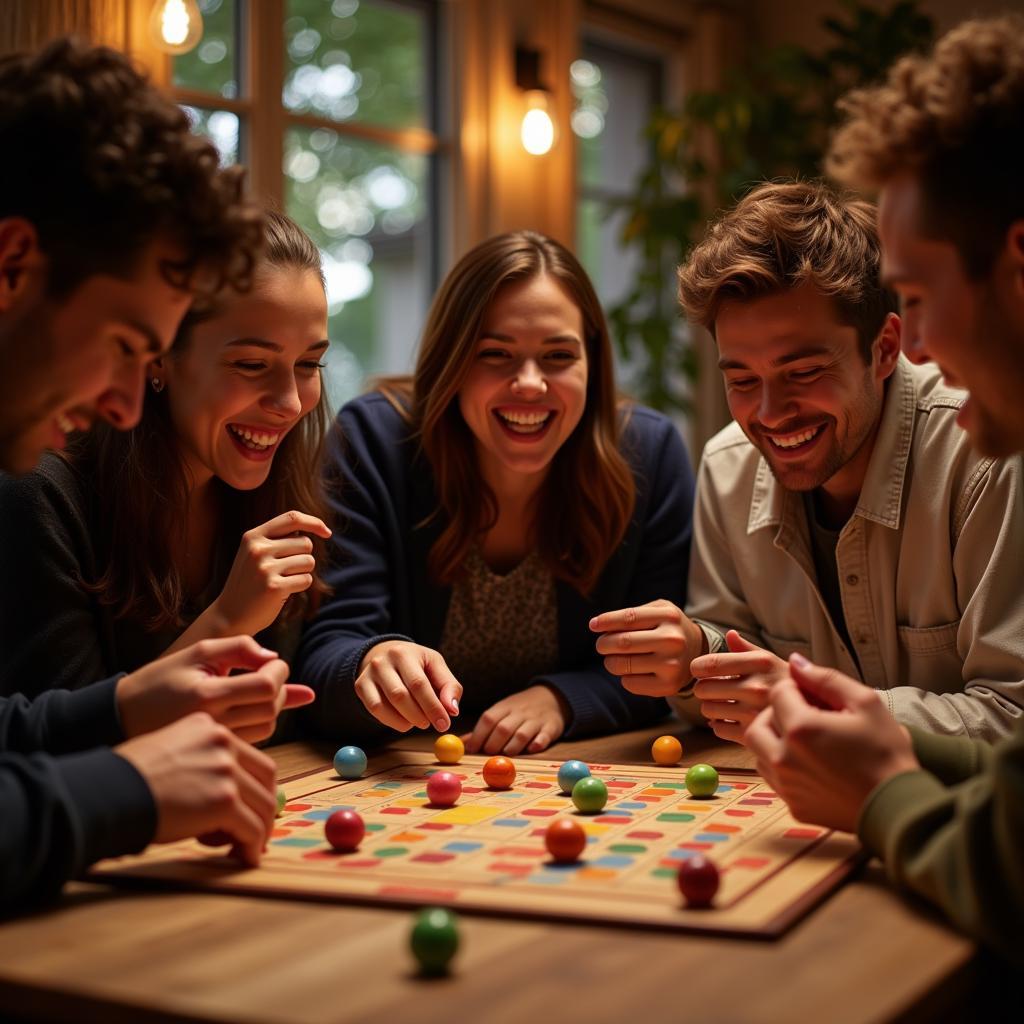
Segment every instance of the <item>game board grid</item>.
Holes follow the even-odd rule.
[[[429,860],[419,863],[403,853],[391,864],[378,862],[372,869],[346,867],[349,860],[373,860],[377,851],[416,844],[410,852],[431,855],[444,851],[446,839],[459,845],[481,843],[477,849],[461,853],[457,867],[459,888],[511,888],[532,895],[566,884],[596,892],[609,901],[658,903],[675,898],[674,875],[680,859],[697,851],[679,849],[677,843],[695,835],[721,835],[721,854],[713,843],[704,844],[723,870],[723,886],[717,904],[724,909],[742,900],[766,880],[817,845],[828,832],[820,829],[807,830],[804,839],[786,839],[777,859],[751,869],[741,867],[750,857],[743,852],[789,815],[783,804],[760,783],[737,773],[722,773],[719,790],[729,791],[742,786],[744,799],[769,799],[769,806],[747,807],[750,816],[740,827],[726,818],[733,798],[717,806],[712,800],[698,801],[686,794],[680,769],[667,779],[670,769],[653,770],[643,782],[631,768],[629,777],[607,771],[612,766],[593,766],[615,795],[602,815],[577,815],[568,797],[560,795],[553,773],[559,766],[525,763],[511,792],[486,790],[481,775],[470,766],[452,766],[474,792],[464,795],[459,805],[508,806],[510,816],[519,808],[551,803],[580,820],[591,837],[582,864],[552,865],[543,846],[542,831],[558,813],[525,823],[498,840],[493,830],[496,813],[483,822],[463,824],[453,838],[442,834],[411,836],[425,823],[441,822],[449,812],[428,806],[423,785],[438,766],[404,763],[347,784],[329,772],[320,773],[327,785],[289,800],[289,804],[314,805],[310,842],[319,840],[309,856],[324,857],[323,878],[361,873],[380,881],[382,887],[420,875],[435,884],[447,874],[447,865]],[[371,828],[357,856],[328,853],[318,824],[331,811],[343,807],[358,810]],[[503,849],[544,854],[536,861],[538,872],[504,874],[487,869]],[[640,791],[650,799],[653,788],[663,789],[665,803],[649,802],[642,812],[630,798]],[[620,804],[629,804],[630,824],[603,824],[599,819],[613,815]],[[656,821],[664,813],[693,814],[695,819],[676,829],[676,823]],[[646,846],[626,864],[611,846]],[[270,857],[282,870],[294,865],[294,859],[272,848]],[[628,840],[629,832],[660,832],[662,841]],[[311,814],[309,810],[290,815],[278,822],[282,831]],[[397,806],[409,812],[392,825],[381,812]],[[534,784],[548,783],[545,793],[527,789],[526,777]],[[659,878],[650,874],[660,866],[667,872]],[[722,825],[730,831],[714,833]]]

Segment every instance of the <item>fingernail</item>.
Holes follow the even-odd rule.
[[[449,722],[445,719],[441,717],[435,720],[435,725],[437,729],[443,732],[448,728]]]
[[[277,652],[271,650],[262,646],[258,649],[260,653],[269,657],[273,658],[277,658]]]
[[[459,708],[458,701],[453,698],[450,702],[451,708],[453,713],[457,715],[459,712]]]
[[[803,655],[797,652],[793,652],[790,656],[790,663],[801,670],[810,667],[810,661]]]

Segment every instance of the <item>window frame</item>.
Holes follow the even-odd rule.
[[[238,96],[232,97],[176,85],[173,81],[171,57],[166,57],[165,80],[175,102],[207,111],[222,110],[235,114],[239,122],[238,162],[247,168],[251,192],[270,207],[283,210],[285,193],[284,144],[289,127],[330,129],[341,138],[370,142],[426,157],[427,171],[425,214],[428,243],[428,285],[431,291],[437,284],[442,246],[442,210],[441,161],[450,153],[451,145],[441,134],[441,83],[440,50],[442,4],[437,0],[386,0],[392,6],[416,9],[426,18],[426,128],[393,129],[358,122],[336,121],[323,115],[289,112],[282,101],[285,76],[285,23],[287,0],[235,0],[235,55]]]

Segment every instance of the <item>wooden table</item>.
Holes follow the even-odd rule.
[[[804,1021],[851,1022],[942,1019],[965,1000],[975,977],[975,947],[927,910],[896,895],[874,864],[781,939],[769,942],[659,934],[592,926],[557,925],[463,916],[462,945],[454,976],[427,982],[415,976],[406,945],[410,914],[402,911],[204,894],[138,893],[79,883],[52,910],[0,924],[0,1013],[27,1020],[120,1022],[201,1021],[291,1024],[310,1022],[487,1022],[568,1022],[647,1024],[663,1021],[769,1022]],[[648,763],[651,738],[667,730],[662,728],[555,746],[542,757]],[[703,733],[684,737],[687,763],[706,760],[721,766],[752,767],[747,751]],[[284,775],[327,763],[333,750],[292,743],[272,750]],[[397,747],[429,749],[426,737],[403,739]]]

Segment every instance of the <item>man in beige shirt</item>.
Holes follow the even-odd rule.
[[[719,736],[736,740],[765,704],[773,680],[787,674],[786,658],[795,651],[879,688],[896,719],[941,733],[996,739],[1008,734],[1024,707],[1024,608],[1014,574],[992,569],[1024,563],[1024,495],[1021,458],[993,459],[974,454],[957,420],[964,393],[945,387],[937,370],[913,366],[899,354],[901,326],[889,295],[878,283],[879,250],[871,204],[846,199],[820,184],[763,184],[720,220],[680,272],[680,296],[689,315],[715,333],[733,422],[707,444],[699,471],[687,614],[667,602],[606,613],[592,622],[608,667],[630,691],[669,696],[681,715],[709,723]]]

